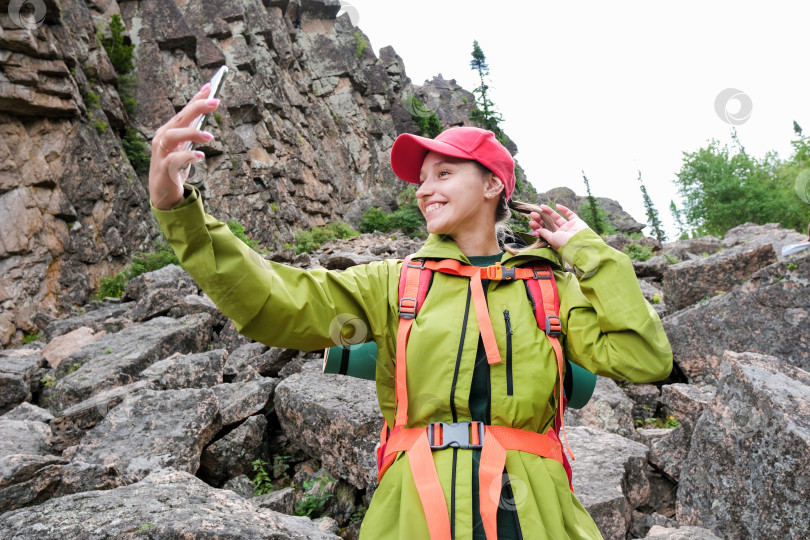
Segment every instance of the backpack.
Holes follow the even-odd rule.
[[[569,488],[573,491],[571,468],[559,437],[560,429],[565,440],[563,413],[568,401],[563,394],[563,366],[565,361],[559,339],[562,329],[559,313],[559,298],[552,270],[547,263],[533,263],[526,267],[509,268],[498,263],[488,267],[469,266],[453,259],[439,260],[414,260],[409,256],[403,261],[398,290],[399,322],[397,337],[395,375],[395,421],[392,429],[384,422],[377,451],[378,482],[397,458],[399,451],[408,451],[408,458],[432,538],[450,538],[449,518],[442,489],[431,455],[432,450],[449,447],[481,449],[480,475],[490,478],[500,476],[504,467],[507,449],[515,449],[554,459],[563,464],[569,480]],[[407,428],[406,346],[412,324],[427,294],[432,275],[436,271],[451,275],[469,277],[473,302],[489,364],[500,362],[500,356],[491,323],[481,280],[523,280],[539,327],[548,337],[557,358],[558,376],[554,392],[559,388],[559,404],[553,427],[544,434],[503,426],[488,426],[476,421],[452,424],[433,422],[425,428]],[[497,502],[481,501],[481,514],[488,537],[496,530]],[[566,438],[566,447],[574,460]]]

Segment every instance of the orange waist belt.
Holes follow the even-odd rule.
[[[395,459],[397,452],[407,451],[410,468],[425,514],[431,540],[451,540],[450,520],[445,499],[431,451],[446,448],[481,449],[481,456],[479,469],[480,511],[487,538],[497,538],[497,511],[502,489],[502,475],[505,465],[507,450],[518,450],[553,459],[564,466],[562,444],[552,428],[543,434],[517,428],[488,425],[475,421],[452,424],[435,422],[423,428],[395,428],[378,451],[378,461],[383,465],[378,472],[378,482]],[[573,490],[569,478],[569,487]]]

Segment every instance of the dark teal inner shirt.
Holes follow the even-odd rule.
[[[489,367],[482,339],[479,336],[479,340],[469,398],[469,406],[473,420],[489,424],[490,420],[488,413],[489,393]],[[480,517],[478,472],[480,461],[480,450],[472,450],[473,454],[472,502],[473,524],[473,540],[486,540],[483,524]],[[513,540],[521,539],[522,535],[519,529],[516,510],[503,508],[508,505],[499,504],[497,515],[497,528],[498,540]],[[483,267],[493,265],[501,260],[503,252],[495,255],[472,257],[468,257],[472,265]],[[511,488],[508,484],[502,488],[501,500],[511,502],[513,498]],[[488,289],[489,280],[482,280],[484,291]]]

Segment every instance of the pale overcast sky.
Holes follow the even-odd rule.
[[[728,114],[744,114],[749,101],[751,115],[736,128],[746,151],[761,158],[769,149],[790,156],[793,119],[810,131],[810,72],[807,68],[810,1],[688,1],[663,3],[651,1],[499,2],[448,0],[343,0],[344,8],[369,38],[375,52],[391,44],[404,61],[408,75],[416,85],[440,73],[471,91],[477,84],[477,75],[469,68],[473,40],[478,40],[491,70],[492,98],[505,119],[504,129],[520,148],[516,157],[539,192],[563,185],[585,195],[581,169],[585,169],[594,195],[614,198],[639,221],[646,222],[637,176],[639,170],[671,238],[675,230],[669,210],[670,199],[679,201],[673,180],[682,163],[682,151],[695,151],[713,137],[730,144],[732,125],[720,118],[715,109],[716,97],[726,89],[738,89],[744,96],[728,101]]]

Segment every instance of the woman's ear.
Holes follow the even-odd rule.
[[[493,174],[490,174],[485,186],[485,190],[487,198],[492,198],[497,199],[500,194],[504,189],[505,187],[502,181],[498,177]]]

